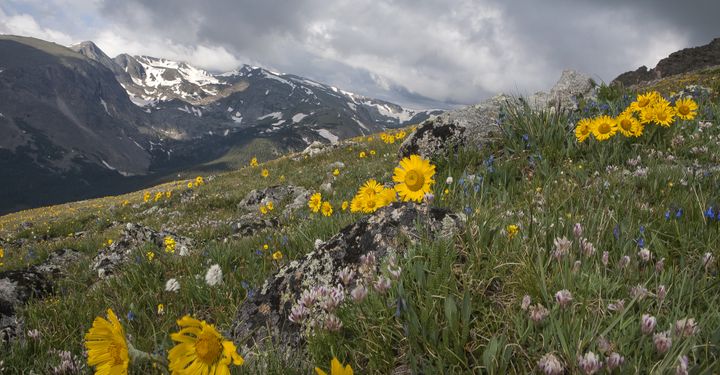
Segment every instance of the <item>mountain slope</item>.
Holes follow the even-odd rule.
[[[641,83],[710,67],[720,65],[720,38],[715,38],[709,43],[702,46],[687,48],[674,52],[667,57],[659,61],[655,68],[648,70],[647,67],[643,66],[634,71],[629,71],[621,74],[612,81],[612,83],[620,83],[626,86],[635,85]]]
[[[226,74],[213,74],[185,63],[144,56],[120,55],[112,59],[92,42],[84,42],[68,48],[33,38],[0,36],[0,152],[0,178],[15,182],[0,193],[0,212],[136,189],[181,170],[208,163],[220,167],[224,164],[211,162],[231,152],[235,158],[251,158],[249,154],[242,154],[241,149],[262,139],[268,157],[303,149],[313,142],[333,143],[339,140],[423,120],[435,112],[406,110],[394,104],[363,97],[296,76],[280,74],[247,66]]]
[[[67,180],[86,173],[90,175],[129,175],[146,173],[151,161],[151,154],[141,145],[146,144],[152,131],[143,111],[132,104],[112,73],[100,65],[64,47],[32,38],[0,36],[0,127],[4,136],[0,139],[1,168],[0,179],[19,182],[5,185],[0,200],[20,207],[32,203],[17,195],[29,191],[48,191],[70,189],[72,185],[83,185]]]

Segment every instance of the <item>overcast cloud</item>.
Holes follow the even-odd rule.
[[[716,18],[720,11],[720,1],[706,0],[689,2],[641,0],[630,3],[620,0],[597,1],[445,0],[292,0],[224,0],[200,2],[195,0],[4,0],[0,7],[0,32],[33,36],[66,45],[92,39],[111,57],[121,53],[140,54],[183,60],[215,72],[232,70],[243,64],[259,65],[274,70],[303,76],[361,94],[386,99],[415,108],[442,107],[475,103],[498,92],[525,94],[550,88],[565,68],[577,69],[607,83],[620,73],[645,65],[652,68],[658,60],[679,49],[708,43],[720,34]]]

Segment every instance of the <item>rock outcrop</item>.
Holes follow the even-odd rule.
[[[697,47],[688,48],[674,52],[667,57],[659,61],[655,68],[648,70],[648,67],[643,66],[634,71],[625,72],[614,79],[610,84],[622,84],[625,86],[630,86],[645,82],[670,76],[690,72],[709,67],[720,65],[720,38],[715,38],[709,44]]]
[[[0,343],[6,343],[22,334],[23,323],[21,318],[16,316],[16,309],[26,303],[32,298],[43,298],[52,293],[54,286],[54,280],[64,275],[69,265],[78,261],[82,254],[72,249],[60,249],[50,254],[47,260],[40,264],[19,270],[0,272]]]
[[[166,237],[171,237],[175,242],[175,251],[181,256],[187,254],[192,247],[192,240],[168,231],[156,231],[148,227],[132,223],[127,223],[120,238],[109,246],[102,248],[92,262],[91,269],[97,272],[99,277],[106,278],[115,273],[118,268],[132,260],[131,257],[133,251],[147,243],[152,243],[159,249],[165,249],[164,241]]]
[[[412,154],[418,154],[424,157],[433,157],[447,154],[461,146],[480,147],[495,139],[500,133],[501,114],[504,107],[522,105],[522,101],[517,98],[502,94],[475,105],[447,112],[433,119],[426,120],[404,141],[399,150],[399,157],[406,157]],[[577,108],[577,101],[581,98],[593,98],[595,94],[595,84],[589,76],[570,70],[565,70],[549,93],[539,92],[527,98],[526,102],[533,110],[573,110]]]
[[[288,216],[294,211],[306,205],[311,193],[310,191],[303,187],[291,185],[276,185],[263,189],[250,191],[242,201],[236,207],[242,211],[248,211],[254,213],[258,212],[260,205],[264,205],[271,201],[276,207],[285,204],[282,212],[283,216]]]
[[[424,207],[413,203],[394,203],[346,227],[327,241],[318,243],[317,247],[302,258],[291,262],[283,267],[273,276],[269,278],[259,290],[249,295],[248,299],[240,307],[231,330],[234,340],[249,351],[254,347],[265,348],[270,342],[273,349],[287,355],[294,351],[301,350],[304,339],[301,333],[301,326],[289,320],[292,307],[303,291],[309,288],[333,287],[339,284],[341,279],[339,273],[346,268],[357,271],[362,257],[372,253],[378,259],[383,259],[389,252],[402,254],[408,245],[421,237],[418,228],[432,236],[451,236],[464,225],[465,217],[442,209]]]

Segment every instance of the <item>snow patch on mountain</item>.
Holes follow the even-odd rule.
[[[257,120],[263,120],[268,118],[281,119],[283,116],[282,112],[274,112],[269,114],[268,114],[258,117]]]
[[[303,119],[309,115],[302,113],[297,113],[299,114],[295,114],[292,118],[293,123],[299,123]]]

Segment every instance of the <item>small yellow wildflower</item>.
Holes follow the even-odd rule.
[[[113,241],[112,239],[108,239],[107,241],[106,239],[106,245],[108,246],[112,245]]]
[[[511,239],[517,235],[519,231],[519,227],[517,225],[513,224],[506,226],[506,230],[508,238],[509,239]]]
[[[271,201],[269,201],[266,205],[266,206],[268,210],[268,211],[272,211],[274,208],[274,203]]]
[[[577,123],[575,130],[575,134],[577,141],[581,143],[585,141],[589,137],[591,133],[591,127],[592,123],[591,119],[585,118]]]
[[[267,250],[269,249],[269,245],[268,244],[264,244],[263,246],[263,250]]]
[[[373,138],[374,137],[371,136],[367,137],[367,141],[370,142],[374,141],[373,140]]]
[[[314,193],[311,197],[308,203],[309,208],[315,213],[319,212],[321,208],[322,202],[322,198],[321,193]]]
[[[152,262],[155,256],[155,253],[151,251],[148,251],[146,254],[146,256],[148,260],[148,261]]]
[[[165,309],[164,304],[161,303],[157,305],[157,314],[160,315],[164,315],[165,311]]]
[[[122,203],[122,206],[126,206],[130,203],[129,202],[128,200],[124,200]]]
[[[250,162],[250,166],[253,167],[257,167],[258,165],[258,161],[256,157],[253,157]]]
[[[162,192],[158,192],[155,194],[154,201],[156,202],[161,199],[164,195]]]
[[[343,366],[341,362],[334,356],[331,363],[330,375],[353,375],[353,371],[350,365]],[[328,375],[328,373],[317,367],[315,369],[317,375]]]
[[[263,178],[267,178],[269,175],[269,171],[268,169],[264,169],[261,171],[261,175]]]
[[[262,215],[264,215],[268,213],[267,207],[265,206],[260,206],[259,209]]]
[[[444,195],[448,195],[450,191],[448,190],[450,189],[445,188],[447,189],[444,189],[443,193]]]
[[[376,155],[376,151],[374,150],[370,150],[370,155]]]
[[[91,327],[84,337],[84,345],[87,350],[88,356],[88,365],[95,367],[95,373],[102,375],[127,374],[127,370],[130,360],[127,343],[124,330],[117,317],[111,309],[107,309],[107,319],[100,317],[96,317]]]
[[[165,252],[172,253],[176,252],[175,251],[176,243],[173,237],[167,235],[164,239]]]
[[[191,189],[193,188],[193,184],[192,182],[188,182],[187,185],[188,188]]]
[[[151,196],[150,192],[145,192],[143,196],[143,198],[144,202],[148,202],[151,198]]]
[[[678,100],[675,104],[675,110],[678,117],[685,120],[691,120],[695,118],[698,107],[697,103],[691,98],[685,98]]]
[[[342,211],[346,211],[349,205],[349,202],[347,201],[343,201],[341,205],[341,209]]]
[[[198,176],[195,178],[194,185],[195,187],[202,185],[204,185],[204,180],[202,176]]]
[[[336,168],[333,172],[332,171],[333,176],[338,176],[340,173],[339,169]]]
[[[327,201],[322,203],[321,210],[322,214],[327,217],[331,216],[333,212],[333,208],[330,202]]]
[[[366,157],[366,153],[363,151],[362,150],[359,154],[359,158],[361,158],[361,159]]]
[[[434,182],[433,177],[435,173],[435,166],[425,159],[417,155],[412,155],[403,159],[399,162],[399,166],[394,169],[393,181],[395,182],[395,189],[400,196],[403,202],[412,201],[421,202],[426,193],[432,193],[431,187]]]
[[[172,191],[167,191],[165,194],[166,199],[170,199],[172,196]]]
[[[283,254],[279,251],[277,251],[272,254],[273,261],[274,260],[278,261],[281,260],[283,258]]]
[[[173,374],[230,374],[229,365],[234,365],[238,366],[244,364],[244,359],[237,353],[237,349],[233,342],[225,339],[212,325],[189,316],[185,316],[176,322],[180,328],[179,332],[171,334],[171,339],[177,343],[168,353],[169,369]]]

